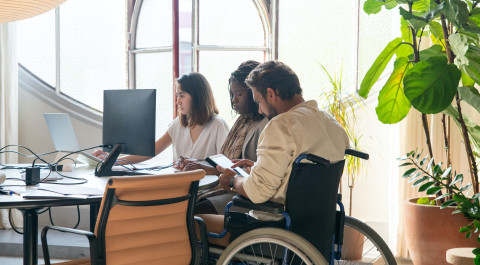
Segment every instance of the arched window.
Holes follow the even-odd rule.
[[[20,64],[46,83],[59,94],[66,96],[97,110],[103,110],[103,90],[127,88],[126,81],[127,70],[125,57],[126,49],[126,27],[125,19],[126,7],[124,1],[112,0],[97,1],[93,0],[69,0],[53,11],[18,23],[19,41],[19,58]]]
[[[56,9],[45,14],[18,22],[19,42],[19,60],[22,67],[39,80],[43,90],[40,94],[47,94],[52,97],[51,102],[61,101],[69,106],[62,107],[78,117],[78,110],[83,109],[100,114],[103,107],[103,91],[111,89],[138,89],[153,88],[157,89],[157,137],[164,133],[175,114],[174,80],[179,76],[194,71],[198,71],[205,75],[212,87],[221,116],[232,125],[234,119],[229,101],[228,82],[230,74],[241,62],[251,59],[262,61],[273,58],[272,48],[274,43],[268,11],[270,4],[260,0],[114,0],[69,0]],[[159,157],[163,162],[172,157],[169,150]],[[89,117],[84,120],[93,120]]]
[[[239,0],[194,0],[192,29],[199,29],[194,31],[193,37],[192,62],[193,68],[206,76],[212,87],[221,116],[233,125],[234,118],[229,99],[228,82],[230,75],[241,63],[247,60],[255,60],[261,62],[266,60],[273,59],[271,45],[272,41],[271,28],[269,21],[267,9],[263,1]]]

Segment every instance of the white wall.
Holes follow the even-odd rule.
[[[372,94],[366,102],[365,111],[357,106],[356,110],[357,124],[358,131],[362,136],[360,140],[360,146],[362,150],[370,155],[364,172],[357,176],[353,190],[352,209],[352,216],[365,222],[375,230],[389,245],[392,250],[395,250],[396,238],[396,229],[398,221],[398,161],[397,159],[399,151],[398,141],[399,133],[399,126],[382,124],[377,118],[375,108],[378,103],[377,99],[378,95]],[[349,196],[348,179],[345,174],[342,178],[342,186],[343,202],[348,214],[350,200]]]
[[[19,144],[28,147],[38,154],[55,150],[49,134],[47,126],[42,113],[58,113],[63,111],[49,105],[49,104],[33,95],[27,90],[21,87],[19,89]],[[98,145],[102,143],[102,132],[100,128],[84,122],[70,115],[79,143],[82,148]],[[23,163],[29,162],[32,160],[20,157],[20,162]],[[47,156],[47,159],[52,159],[55,157]]]
[[[53,113],[62,111],[48,104],[48,103],[32,94],[29,90],[19,86],[19,144],[25,146],[38,153],[48,152],[55,150],[52,142],[42,113],[48,112]],[[97,126],[89,124],[79,119],[74,116],[70,115],[79,143],[81,147],[88,147],[98,145],[102,143],[102,130]],[[52,217],[56,225],[71,227],[77,222],[77,214],[76,207],[57,207],[52,210]],[[81,206],[81,229],[89,229],[89,206]],[[49,225],[48,212],[39,216],[39,225]],[[20,163],[29,163],[33,160],[20,157],[19,159]],[[53,161],[54,156],[44,156],[49,161]]]

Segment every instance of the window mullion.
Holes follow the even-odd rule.
[[[60,95],[60,85],[61,87],[60,76],[61,72],[60,65],[61,64],[60,57],[60,48],[61,50],[60,43],[60,7],[56,7],[55,10],[55,63],[56,79],[55,90],[57,95]]]

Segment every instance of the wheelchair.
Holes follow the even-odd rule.
[[[228,232],[230,236],[229,242],[226,248],[216,246],[209,243],[208,250],[208,264],[232,265],[239,264],[315,264],[319,265],[328,264],[383,264],[396,265],[395,258],[385,242],[374,230],[364,223],[354,218],[345,215],[344,208],[341,202],[341,195],[337,193],[345,162],[344,160],[331,164],[329,160],[310,154],[302,154],[294,162],[288,186],[285,205],[279,203],[269,202],[256,204],[243,197],[238,195],[226,206],[222,233],[207,233],[210,238],[223,238]],[[261,221],[242,212],[229,211],[232,206],[283,216],[283,219],[275,221]],[[346,149],[345,154],[368,160],[368,154],[351,149]],[[344,233],[347,229],[349,236],[344,245]],[[303,163],[306,159],[310,163]]]

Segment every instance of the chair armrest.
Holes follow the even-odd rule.
[[[43,238],[45,232],[45,237],[47,232],[47,231],[51,229],[51,230],[55,230],[57,231],[71,233],[85,236],[89,239],[91,238],[95,238],[95,236],[93,232],[87,231],[69,228],[56,226],[47,226],[43,228],[42,232],[42,236]]]
[[[257,203],[259,204],[254,203],[248,199],[240,195],[235,195],[233,198],[233,206],[249,209],[265,212],[276,214],[282,214],[284,211],[284,205],[280,203],[271,202],[269,201],[262,203]]]
[[[205,222],[201,217],[195,216],[194,215],[194,219],[198,225],[200,234],[200,247],[201,251],[200,264],[206,264],[208,256],[209,250],[207,235],[207,231]]]
[[[91,255],[92,253],[92,246],[96,246],[96,237],[94,233],[87,231],[80,230],[62,227],[56,226],[47,226],[42,229],[41,238],[42,248],[44,256],[45,265],[50,265],[50,259],[48,247],[47,238],[46,238],[48,230],[53,230],[81,235],[88,237],[90,248]]]

